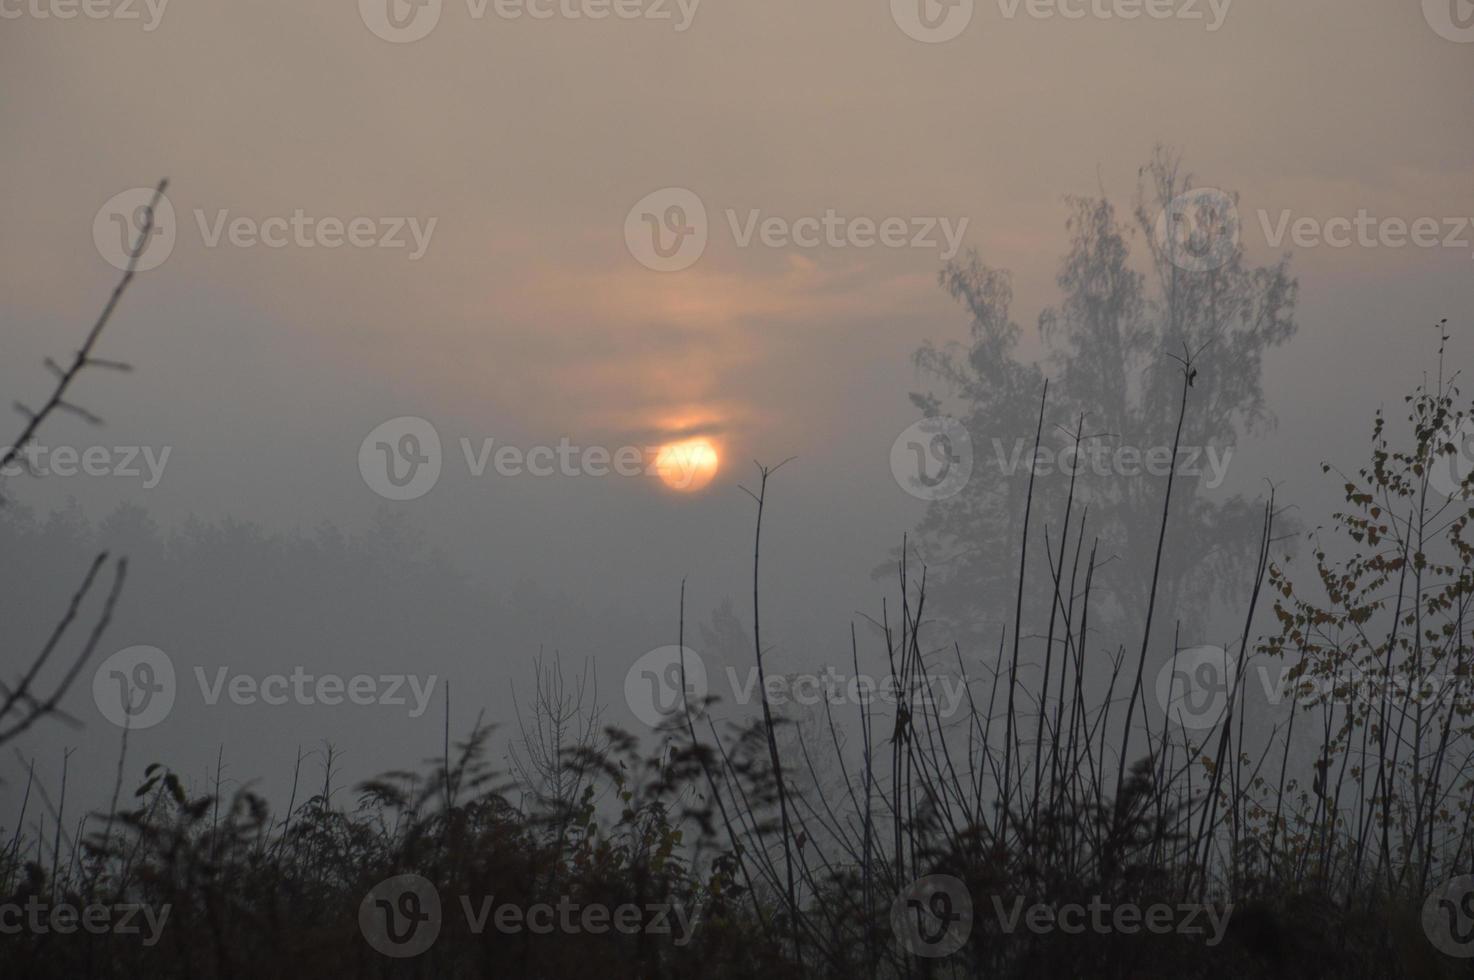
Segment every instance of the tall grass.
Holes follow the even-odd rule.
[[[894,708],[824,702],[821,716],[793,720],[764,702],[760,718],[720,729],[713,700],[689,700],[667,720],[654,751],[626,733],[597,725],[599,705],[544,663],[510,773],[498,773],[487,759],[491,728],[480,723],[421,772],[394,772],[360,786],[346,806],[328,752],[308,788],[298,758],[291,802],[279,817],[251,792],[191,794],[169,769],[154,765],[131,801],[69,835],[59,808],[51,840],[14,838],[0,855],[0,892],[8,902],[143,903],[172,910],[157,945],[118,934],[0,933],[6,976],[120,976],[613,977],[1456,976],[1459,964],[1430,946],[1419,916],[1431,888],[1474,865],[1469,610],[1474,584],[1469,499],[1433,492],[1429,476],[1457,452],[1447,435],[1467,418],[1442,372],[1408,397],[1411,442],[1397,449],[1379,412],[1368,465],[1345,477],[1346,508],[1312,536],[1316,581],[1298,583],[1275,558],[1276,499],[1265,500],[1254,573],[1235,600],[1243,630],[1225,655],[1226,697],[1210,728],[1192,729],[1153,703],[1147,665],[1176,660],[1180,638],[1147,607],[1137,643],[1104,648],[1089,625],[1103,559],[1072,482],[1062,515],[1027,514],[1016,543],[1020,584],[1033,561],[1047,561],[1052,594],[1026,597],[1022,585],[995,649],[936,648],[927,619],[927,571],[904,552],[896,568],[896,598],[877,619],[885,661],[905,694]],[[998,908],[1088,902],[1211,906],[1229,920],[1221,944],[1178,933],[1004,930]],[[678,906],[698,918],[689,938],[654,929],[654,912],[634,934],[472,930],[459,902]],[[442,932],[415,958],[386,958],[364,941],[359,908],[379,881],[408,872],[429,880],[443,901]],[[943,959],[916,955],[892,914],[897,898],[921,877],[955,877],[972,902],[962,947]],[[1266,721],[1251,702],[1252,664],[1284,664],[1292,703]],[[773,470],[760,471],[753,602],[755,668],[766,681],[760,620],[761,522]],[[945,673],[966,681],[962,712],[945,717],[930,685]],[[1157,553],[1134,559],[1157,562],[1174,525],[1171,479],[1163,480]],[[1041,670],[1020,670],[1023,636],[1045,638]],[[1178,426],[1191,409],[1192,358],[1183,359]],[[853,669],[860,674],[860,637],[851,630]],[[684,585],[676,638],[685,648]]]

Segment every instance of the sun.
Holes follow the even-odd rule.
[[[655,470],[665,484],[672,489],[683,492],[693,492],[703,489],[712,481],[719,467],[719,458],[716,449],[707,438],[693,438],[663,445],[658,451],[655,463]]]

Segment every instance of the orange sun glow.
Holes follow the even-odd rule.
[[[655,462],[655,470],[665,484],[672,489],[684,492],[694,492],[707,486],[715,476],[719,466],[719,457],[713,444],[706,438],[693,438],[663,445],[659,450]]]

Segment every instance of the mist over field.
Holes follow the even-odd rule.
[[[15,410],[0,445],[0,954],[25,975],[583,976],[608,963],[616,975],[1219,975],[1455,976],[1474,952],[1470,630],[1474,327],[1474,10],[1466,0],[1251,5],[1224,0],[736,4],[707,0],[374,0],[323,6],[0,0],[1,384]],[[664,901],[680,925],[601,932],[575,917],[545,934],[474,914],[572,897],[585,908]],[[43,905],[170,908],[152,943],[111,927],[69,935],[16,911]],[[1127,908],[1192,908],[1204,931],[1123,928]],[[1081,935],[1023,925],[1035,904],[1091,921]]]

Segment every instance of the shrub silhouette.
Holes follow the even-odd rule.
[[[1472,586],[1469,497],[1429,495],[1429,473],[1459,450],[1442,435],[1463,418],[1448,380],[1410,396],[1411,444],[1401,449],[1379,414],[1370,464],[1347,481],[1348,508],[1333,520],[1352,547],[1341,560],[1319,531],[1314,538],[1319,597],[1272,560],[1274,500],[1264,502],[1255,580],[1246,587],[1245,640],[1225,708],[1213,728],[1197,735],[1145,717],[1139,653],[1098,649],[1087,627],[1096,557],[1083,548],[1076,584],[1056,585],[1062,701],[1050,685],[1008,698],[1010,643],[983,654],[930,648],[925,569],[897,563],[898,601],[880,618],[878,634],[903,691],[920,696],[943,668],[968,679],[962,717],[942,718],[935,696],[785,713],[717,725],[718,702],[689,703],[669,718],[654,749],[616,728],[595,728],[599,708],[565,683],[560,662],[535,664],[539,692],[520,726],[520,763],[501,773],[488,760],[492,729],[478,720],[464,740],[416,772],[391,772],[359,786],[351,805],[340,802],[330,750],[309,790],[299,760],[291,801],[279,818],[253,792],[190,794],[176,772],[154,764],[131,801],[91,820],[86,838],[62,861],[15,841],[0,859],[4,903],[143,904],[170,912],[155,945],[134,934],[0,933],[0,955],[18,977],[298,977],[1057,976],[1453,976],[1455,963],[1428,944],[1418,915],[1430,887],[1467,867],[1471,850],[1468,598]],[[1220,945],[1188,933],[1032,931],[1009,918],[1034,905],[1091,905],[1206,905],[1228,920]],[[427,880],[440,898],[439,935],[426,951],[404,959],[385,956],[366,940],[359,909],[380,882],[408,873]],[[973,907],[965,943],[945,959],[920,958],[897,930],[891,905],[914,879],[944,874],[962,881]],[[494,927],[498,908],[636,906],[641,926],[632,932]],[[1245,726],[1248,655],[1286,662],[1297,693],[1284,722],[1266,735]],[[1246,626],[1264,588],[1273,593],[1276,631],[1250,646]],[[1304,761],[1291,752],[1295,720],[1323,731],[1319,755]],[[1432,677],[1449,678],[1432,705],[1400,695]],[[1356,686],[1309,683],[1357,668]],[[691,916],[689,935],[662,912],[674,906]],[[1025,744],[1032,711],[1050,737]],[[1091,671],[1106,674],[1104,698],[1088,694]]]

